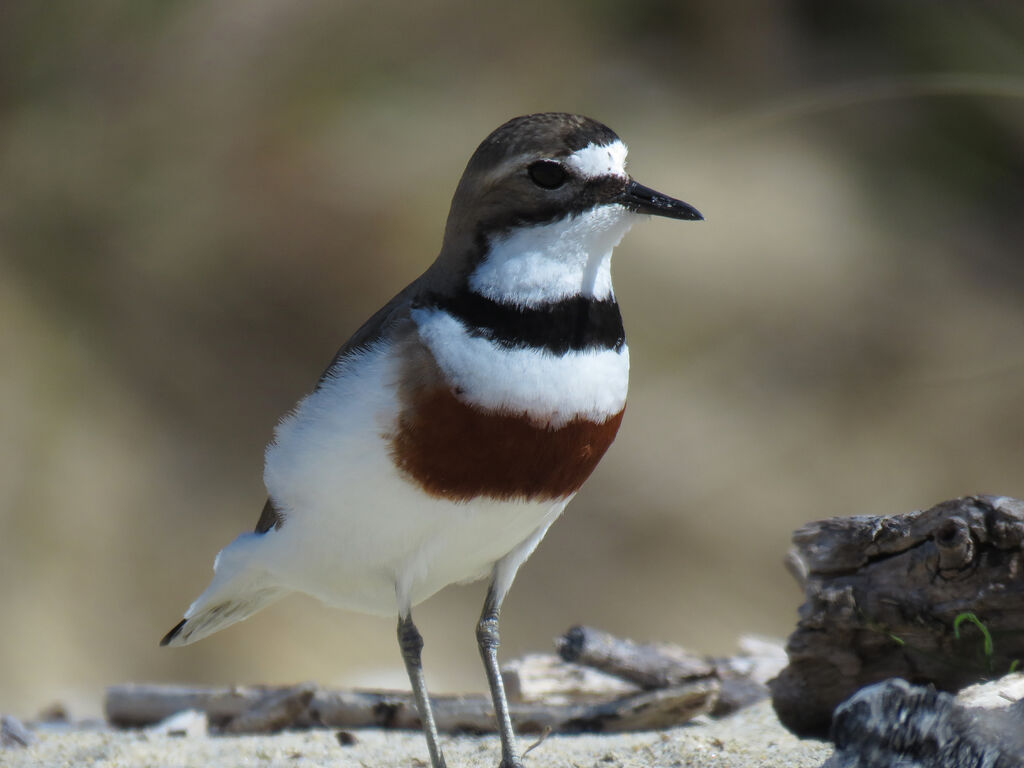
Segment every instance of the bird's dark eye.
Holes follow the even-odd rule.
[[[555,189],[563,185],[568,178],[568,174],[562,165],[558,162],[547,160],[533,162],[527,169],[530,177],[536,185],[545,189]]]

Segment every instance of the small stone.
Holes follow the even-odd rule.
[[[16,718],[5,714],[0,720],[0,747],[5,748],[22,748],[30,746],[35,742],[35,736]]]
[[[204,737],[208,735],[209,725],[206,713],[195,709],[181,711],[148,728],[147,732],[154,735],[162,735],[174,737]]]
[[[895,765],[911,768],[960,768],[966,765],[983,765],[995,768],[1018,768],[1024,749],[1024,719],[1010,707],[999,709],[966,708],[959,705],[953,696],[930,687],[915,686],[901,679],[895,678],[863,688],[836,709],[830,734],[837,750],[822,768],[890,768]]]
[[[1005,676],[1000,679],[973,685],[958,692],[956,699],[958,704],[965,707],[987,709],[995,709],[1006,708],[1024,699],[1024,673],[1017,672]]]
[[[69,722],[70,718],[67,708],[62,702],[54,702],[41,710],[36,717],[37,721],[43,723],[65,723]]]
[[[352,746],[358,743],[358,739],[353,732],[345,730],[340,730],[336,732],[336,737],[339,744],[344,747]]]

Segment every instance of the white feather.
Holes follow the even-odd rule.
[[[577,296],[605,299],[613,297],[610,266],[612,251],[631,226],[634,216],[620,204],[609,204],[590,209],[582,213],[547,224],[518,228],[491,241],[487,256],[469,277],[470,290],[495,300],[525,306],[533,306]]]
[[[209,586],[190,606],[183,617],[187,620],[184,627],[164,641],[169,645],[185,645],[199,640],[247,617],[285,596],[289,590],[281,588],[263,566],[266,538],[257,534],[250,533],[239,536],[219,553],[214,562],[214,576]]]
[[[408,609],[449,584],[487,576],[496,562],[552,523],[568,501],[529,502],[478,500],[460,504],[429,497],[397,472],[390,455],[390,436],[399,405],[395,387],[400,364],[386,346],[375,346],[350,358],[315,392],[306,398],[278,427],[266,454],[265,481],[269,492],[287,519],[281,528],[267,533],[259,564],[281,586],[310,594],[331,605],[384,616]]]
[[[625,343],[619,351],[609,349],[569,351],[562,355],[535,348],[508,348],[484,338],[472,336],[459,320],[440,309],[415,309],[412,314],[420,335],[451,384],[460,391],[460,398],[488,410],[527,414],[536,422],[557,429],[578,416],[600,423],[623,410],[628,389],[629,355]]]
[[[607,145],[598,145],[592,143],[570,155],[564,162],[586,178],[595,178],[611,175],[626,178],[625,168],[627,148],[620,140]]]
[[[212,584],[187,611],[188,623],[173,644],[190,642],[246,616],[290,590],[306,592],[333,606],[375,614],[402,614],[448,584],[480,578],[493,570],[496,589],[504,595],[517,571],[570,499],[544,502],[477,500],[460,504],[430,497],[399,473],[392,460],[390,443],[400,406],[397,393],[400,362],[389,345],[381,343],[347,356],[320,386],[282,420],[266,453],[264,483],[286,522],[279,530],[240,536],[217,556]],[[601,422],[623,409],[628,385],[629,349],[574,351],[558,356],[543,350],[506,348],[470,334],[458,320],[437,309],[412,312],[421,337],[463,398],[486,409],[522,413],[555,429],[578,416]],[[581,295],[601,300],[613,297],[610,269],[611,253],[634,219],[621,205],[605,205],[549,224],[521,228],[490,242],[488,255],[468,279],[471,290],[499,301],[528,307]],[[571,155],[566,162],[585,176],[624,175],[626,147],[618,142],[605,146],[591,145]]]

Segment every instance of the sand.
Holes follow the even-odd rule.
[[[356,744],[341,747],[335,730],[326,729],[261,736],[168,736],[148,731],[80,730],[37,731],[35,744],[27,748],[0,750],[0,764],[6,768],[27,768],[31,766],[90,766],[108,768],[132,766],[207,768],[211,766],[284,766],[302,768],[309,766],[343,766],[385,768],[424,768],[429,765],[425,744],[420,733],[369,729],[352,731]],[[582,768],[589,765],[603,768],[651,766],[670,768],[717,766],[736,768],[818,768],[833,751],[828,743],[799,740],[783,729],[766,701],[719,721],[708,720],[673,729],[625,734],[551,736],[525,757],[526,768]],[[454,736],[442,738],[448,766],[497,766],[500,754],[496,735],[476,737]],[[523,743],[533,743],[528,734]]]

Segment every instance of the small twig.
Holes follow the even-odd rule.
[[[575,626],[556,642],[556,647],[563,660],[586,665],[631,681],[648,690],[665,688],[689,681],[707,678],[714,675],[714,667],[704,659],[689,653],[682,648],[665,644],[642,645],[591,627]]]
[[[552,732],[552,728],[548,725],[536,740],[522,752],[522,757],[524,758],[532,751],[543,743]]]

